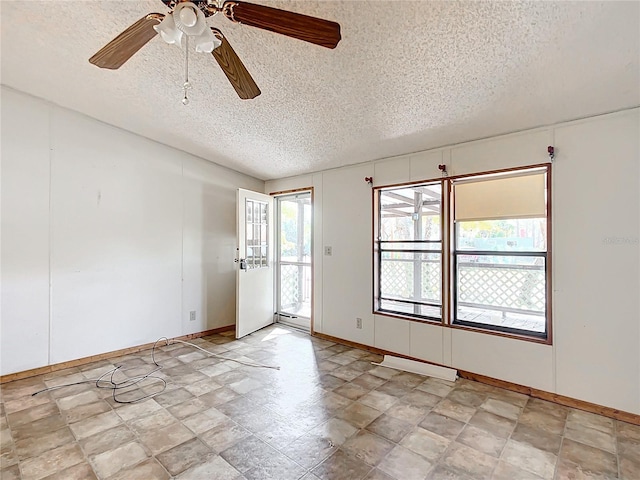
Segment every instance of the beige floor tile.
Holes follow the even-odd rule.
[[[333,392],[327,392],[318,399],[316,403],[330,413],[334,413],[349,406],[353,401],[338,394]]]
[[[79,406],[72,409],[63,411],[62,415],[67,423],[75,423],[90,417],[110,411],[111,409],[110,405],[102,399],[100,401]]]
[[[327,438],[316,434],[307,433],[281,449],[284,454],[306,469],[312,469],[331,455],[337,450],[338,446]]]
[[[17,441],[28,438],[36,438],[66,426],[64,419],[60,414],[55,414],[30,423],[23,424],[12,429],[12,436],[14,441]]]
[[[527,425],[533,428],[539,429],[555,435],[562,435],[565,428],[565,419],[536,409],[531,409],[528,403],[523,412],[518,419],[519,423]]]
[[[248,480],[297,480],[305,473],[305,469],[296,463],[279,453],[277,455],[269,457],[244,473],[244,477]]]
[[[45,404],[18,411],[18,412],[8,415],[5,420],[14,429],[19,426],[39,420],[60,413],[57,406],[53,401]]]
[[[506,443],[506,438],[496,436],[487,431],[471,425],[467,425],[457,437],[456,441],[462,444],[494,457],[499,458]]]
[[[351,383],[347,383],[335,389],[334,392],[348,399],[353,400],[357,400],[364,396],[370,391],[356,384]]]
[[[433,469],[429,472],[427,479],[430,480],[478,480],[478,478],[473,478],[464,473],[446,467],[441,465],[438,465]]]
[[[195,466],[184,472],[177,477],[178,480],[214,479],[217,480],[243,480],[242,475],[222,458],[216,455],[205,462]],[[144,480],[142,477],[140,480]]]
[[[397,419],[386,414],[384,414],[372,421],[366,428],[367,430],[391,441],[397,443],[408,433],[414,428],[413,424],[402,420]]]
[[[100,478],[106,478],[137,464],[146,459],[148,455],[142,445],[136,442],[131,442],[120,446],[112,450],[107,451],[89,458],[94,470]]]
[[[476,411],[476,409],[447,399],[445,399],[433,408],[433,412],[449,417],[464,423],[468,422],[472,418]]]
[[[623,480],[635,480],[640,479],[640,458],[638,457],[633,458],[625,457],[621,457],[619,461],[620,465],[620,478]]]
[[[427,412],[425,409],[419,408],[402,402],[398,402],[384,412],[394,418],[408,422],[414,425],[418,423],[426,416]]]
[[[15,465],[18,465],[19,461],[19,457],[18,456],[13,448],[4,448],[0,453],[0,470],[4,470]]]
[[[193,396],[199,396],[217,389],[221,388],[223,386],[210,379],[206,379],[195,383],[186,385],[184,386],[185,390],[189,391]]]
[[[342,449],[347,453],[363,461],[369,465],[373,466],[377,465],[388,452],[394,447],[393,443],[381,437],[365,431],[361,430],[342,445]]]
[[[614,476],[618,474],[617,461],[615,455],[593,447],[565,438],[563,441],[559,457],[562,460],[566,460],[576,465],[580,466],[580,470],[605,475]]]
[[[519,442],[515,440],[509,440],[504,449],[501,459],[515,466],[549,480],[553,478],[557,460],[557,456],[549,452],[538,449],[528,444]]]
[[[618,437],[624,439],[633,440],[640,443],[640,425],[635,425],[625,422],[620,421],[616,421],[616,430]]]
[[[53,401],[51,397],[48,394],[44,393],[36,396],[31,396],[29,393],[29,396],[17,398],[13,400],[7,399],[4,403],[5,408],[7,413],[10,414],[14,413],[37,406],[45,404]]]
[[[23,438],[15,442],[15,451],[19,458],[22,460],[38,456],[49,450],[74,442],[76,440],[68,427],[64,427],[57,430],[39,435]]]
[[[327,440],[336,446],[340,446],[349,438],[357,432],[357,429],[349,423],[341,419],[333,418],[315,427],[309,433]]]
[[[372,390],[380,386],[386,382],[386,380],[378,376],[372,375],[368,372],[361,375],[353,380],[352,383],[356,384],[368,390]]]
[[[19,466],[16,464],[12,466],[5,469],[0,470],[0,478],[3,480],[20,480],[20,473]]]
[[[399,444],[422,456],[433,463],[446,451],[451,442],[447,439],[420,427],[416,427],[404,437]]]
[[[87,463],[81,463],[74,466],[68,468],[50,476],[47,477],[43,480],[98,480],[91,466]],[[4,477],[0,477],[1,478],[4,480]]]
[[[181,444],[194,437],[193,432],[183,425],[176,422],[177,423],[140,435],[139,438],[140,442],[149,449],[149,450],[153,455],[157,455],[176,446]]]
[[[144,401],[123,406],[116,411],[117,414],[123,421],[128,422],[151,414],[163,408],[152,398]]]
[[[427,460],[423,457],[415,453],[410,450],[398,445],[381,461],[377,468],[390,476],[396,480],[423,480],[427,477],[427,473],[432,467],[432,463]]]
[[[503,461],[499,461],[491,477],[491,480],[541,480],[541,477]]]
[[[50,450],[36,457],[24,461],[20,463],[20,468],[23,480],[37,480],[53,474],[84,461],[84,456],[78,445],[73,443],[69,443],[60,447]]]
[[[362,374],[362,370],[357,369],[352,367],[354,362],[344,366],[342,366],[332,371],[331,375],[339,378],[348,382],[352,381],[354,379]]]
[[[519,442],[528,444],[538,449],[547,451],[556,455],[558,454],[560,449],[562,438],[560,435],[555,435],[536,428],[531,427],[527,425],[519,423],[513,432],[510,438]]]
[[[150,458],[138,464],[133,467],[122,470],[114,476],[109,478],[109,480],[168,480],[170,477],[168,473],[164,468],[157,460]],[[196,477],[195,477],[190,480],[196,480]]]
[[[313,474],[322,480],[348,480],[361,479],[373,469],[361,460],[351,456],[340,450],[339,450],[311,471]]]
[[[461,388],[459,388],[452,391],[446,396],[448,400],[464,405],[474,408],[478,407],[486,400],[487,394]]]
[[[586,427],[595,429],[608,434],[612,434],[615,433],[615,420],[601,416],[593,413],[571,409],[567,417],[567,425],[570,426],[572,425]]]
[[[120,418],[112,410],[86,419],[76,423],[70,424],[70,427],[77,439],[82,439],[117,426],[122,422]]]
[[[120,425],[113,428],[96,434],[81,440],[79,443],[86,455],[91,456],[99,454],[116,448],[121,445],[127,444],[135,438],[131,430],[124,425]]]
[[[231,447],[243,439],[251,435],[252,433],[229,419],[213,428],[199,435],[199,438],[203,441],[215,452],[219,453]]]
[[[371,471],[364,479],[365,480],[395,480],[390,476],[380,470],[376,468]],[[303,480],[307,479],[304,476],[302,480]]]
[[[469,421],[469,423],[477,427],[485,430],[497,436],[507,438],[509,437],[515,428],[516,422],[501,416],[482,410],[478,410]]]
[[[480,408],[491,413],[513,420],[517,420],[520,414],[521,408],[518,406],[499,400],[492,398],[488,398],[480,407]]]
[[[4,450],[4,449],[11,448],[12,445],[14,441],[9,428],[5,426],[5,428],[0,429],[0,448]]]
[[[364,428],[376,418],[380,416],[382,412],[376,409],[357,402],[355,402],[337,413],[336,416],[344,420],[358,428]]]
[[[568,407],[536,398],[530,398],[524,407],[524,411],[533,411],[552,416],[561,421],[565,421],[571,409]]]
[[[175,422],[176,420],[168,411],[161,409],[149,415],[139,418],[134,419],[128,423],[131,429],[138,434],[142,434],[162,428]]]
[[[427,409],[436,405],[443,399],[436,395],[418,390],[414,390],[402,397],[402,402],[406,403],[415,407]]]
[[[635,459],[640,459],[640,440],[618,437],[618,444],[617,448],[619,456],[624,457]]]
[[[493,471],[497,463],[497,459],[471,448],[458,443],[454,442],[445,453],[439,463],[444,466],[478,479],[489,477]]]
[[[374,390],[367,393],[363,397],[359,399],[359,402],[363,404],[376,409],[383,412],[389,409],[389,408],[400,400],[396,397],[376,390]]]
[[[419,426],[425,429],[437,434],[450,440],[455,440],[466,424],[459,421],[440,414],[435,412],[431,412],[420,422]]]
[[[577,424],[573,422],[567,422],[564,437],[594,447],[616,454],[616,437],[612,434],[606,433],[602,431]]]
[[[56,401],[61,411],[71,410],[79,406],[92,403],[98,402],[100,398],[94,390],[88,390],[77,394],[60,398],[59,397]]]
[[[398,370],[392,369],[385,367],[380,366],[376,366],[376,367],[369,371],[368,373],[375,376],[383,379],[388,380],[400,373]]]
[[[212,450],[200,440],[195,438],[162,453],[155,458],[164,466],[171,475],[178,475],[189,468],[202,462],[212,455]]]
[[[438,379],[429,378],[421,384],[416,387],[417,390],[424,391],[442,397],[446,397],[453,390],[454,386],[444,384],[436,380]]]

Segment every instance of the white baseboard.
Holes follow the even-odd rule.
[[[375,364],[381,366],[404,371],[437,378],[453,382],[457,377],[457,370],[440,366],[388,355],[385,355],[382,362]]]

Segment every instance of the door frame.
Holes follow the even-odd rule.
[[[314,186],[305,187],[287,190],[277,191],[268,193],[274,198],[274,206],[276,202],[277,197],[309,192],[311,205],[311,245],[310,249],[311,257],[311,293],[310,333],[312,336],[315,332],[314,327],[315,293],[315,245],[314,239],[315,227],[315,219]],[[279,263],[279,258],[274,258],[274,305],[276,311],[279,310],[279,280],[278,275],[279,267],[275,265]],[[280,239],[279,224],[279,219],[274,222],[278,228],[274,228],[274,254],[279,253],[279,243]]]

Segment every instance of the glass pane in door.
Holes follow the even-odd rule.
[[[311,260],[311,235],[312,221],[311,194],[306,192],[278,198],[279,242],[278,262],[279,312],[282,316],[293,318],[301,317],[310,318],[311,314],[311,295],[312,291]]]
[[[262,268],[268,267],[268,237],[267,233],[268,223],[268,207],[267,203],[246,199],[246,227],[245,231],[246,239],[246,249],[245,256],[247,269]]]

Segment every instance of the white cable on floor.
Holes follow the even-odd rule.
[[[113,400],[117,403],[129,404],[139,402],[148,398],[151,398],[163,392],[166,388],[166,382],[163,378],[153,375],[162,369],[162,365],[158,364],[155,358],[155,350],[159,342],[164,340],[167,346],[176,343],[184,344],[197,349],[205,353],[210,356],[230,361],[233,361],[246,366],[261,368],[280,369],[280,367],[245,361],[232,358],[210,352],[192,343],[175,339],[170,341],[167,337],[160,337],[154,344],[151,352],[152,360],[155,366],[149,373],[132,377],[120,382],[115,382],[113,377],[118,371],[123,372],[127,370],[126,364],[118,365],[101,375],[98,379],[92,380],[88,380],[66,384],[49,387],[33,393],[32,396],[42,393],[66,387],[89,383],[95,383],[96,388],[108,388],[112,390],[113,394]],[[133,400],[121,400],[118,395],[118,390],[138,385],[138,384],[147,379],[152,379],[162,382],[162,389],[156,392],[142,396]],[[129,393],[134,390],[130,390],[124,393]],[[130,368],[140,368],[137,366]],[[109,380],[104,379],[109,376]]]
[[[209,355],[214,357],[232,361],[248,366],[262,368],[268,368],[273,369],[280,370],[280,366],[272,366],[258,363],[248,362],[228,357],[223,356],[206,350],[194,344],[180,340],[174,339],[167,345],[174,343],[180,343],[188,345],[197,349]]]

